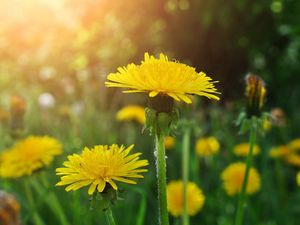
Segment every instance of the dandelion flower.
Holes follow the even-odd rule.
[[[172,149],[174,146],[175,142],[175,138],[170,136],[166,136],[164,140],[164,144],[166,149]]]
[[[203,157],[205,157],[216,154],[219,152],[220,146],[219,142],[216,138],[211,136],[212,137],[202,138],[198,139],[196,143],[196,149],[195,149],[198,156]]]
[[[180,216],[183,212],[183,182],[179,180],[180,181],[172,181],[168,184],[167,189],[167,197],[168,211],[174,216]],[[204,204],[205,200],[205,197],[202,191],[196,184],[192,182],[188,182],[187,187],[187,208],[188,214],[192,216],[199,212],[202,208]]]
[[[145,111],[143,107],[136,105],[129,105],[125,107],[118,111],[116,115],[116,119],[119,121],[125,121],[134,120],[140,123],[140,124],[144,124],[145,122]]]
[[[294,151],[300,151],[300,138],[298,138],[293,140],[287,145]]]
[[[29,175],[45,166],[49,165],[53,160],[55,156],[62,154],[62,146],[60,142],[54,138],[46,136],[41,137],[37,136],[30,136],[25,139],[18,142],[10,149],[1,153],[0,158],[0,177],[9,178],[17,178],[25,175]]]
[[[129,89],[124,93],[147,92],[151,98],[159,95],[168,96],[178,101],[183,101],[189,104],[193,101],[186,95],[197,95],[219,100],[219,98],[214,94],[219,94],[214,86],[215,81],[211,81],[213,80],[203,72],[197,73],[194,68],[175,61],[169,61],[167,56],[161,53],[159,59],[146,53],[143,60],[140,65],[130,64],[125,67],[119,67],[118,72],[109,74],[107,78],[109,80],[104,84],[108,87],[116,87]]]
[[[223,181],[223,185],[226,192],[229,196],[232,196],[238,194],[241,190],[245,172],[246,168],[246,164],[241,162],[231,163],[221,174],[221,178]],[[250,168],[248,180],[246,188],[246,194],[252,194],[256,192],[260,189],[260,176],[256,169],[254,168]]]
[[[269,152],[269,156],[272,158],[283,158],[290,154],[291,154],[291,150],[288,146],[284,145],[280,145],[282,146],[273,147]]]
[[[289,154],[291,155],[287,155],[285,158],[286,162],[287,162],[291,165],[295,166],[300,167],[300,155],[296,154]]]
[[[244,156],[244,157],[248,155],[250,145],[248,144],[250,143],[243,143],[236,145],[234,148],[234,154],[238,156]],[[261,151],[259,146],[258,145],[254,145],[253,150],[253,155],[258,155],[260,152]]]
[[[68,161],[64,162],[64,167],[56,169],[56,174],[62,176],[61,181],[57,183],[57,186],[63,186],[67,184],[66,191],[74,190],[74,191],[89,185],[88,194],[91,195],[96,191],[101,192],[105,189],[106,185],[110,185],[115,190],[119,189],[114,181],[118,181],[130,184],[135,184],[137,183],[131,179],[136,178],[144,178],[139,173],[148,171],[140,168],[148,165],[148,160],[139,160],[140,153],[129,155],[130,151],[133,149],[134,145],[132,145],[127,148],[115,144],[110,146],[104,145],[99,145],[90,149],[86,147],[80,155],[76,154],[68,156]]]
[[[300,171],[297,173],[297,177],[296,178],[298,186],[300,186]]]

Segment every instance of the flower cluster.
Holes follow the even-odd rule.
[[[269,152],[269,156],[272,158],[279,158],[283,160],[289,164],[298,167],[300,167],[300,138],[296,138],[288,143],[289,144],[277,146],[272,148]]]

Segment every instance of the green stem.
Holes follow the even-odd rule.
[[[182,159],[182,166],[183,186],[183,204],[182,223],[184,225],[189,225],[188,205],[187,198],[187,188],[189,177],[189,160],[190,140],[190,129],[188,128],[184,130],[183,140]]]
[[[109,225],[116,225],[112,212],[110,207],[108,207],[105,212],[106,217]]]
[[[167,203],[166,182],[166,164],[165,151],[164,140],[165,136],[161,133],[162,134],[156,134],[156,154],[157,152],[156,161],[157,173],[158,187],[158,191],[159,211],[159,224],[162,225],[169,225],[169,221],[167,207]]]
[[[42,183],[46,189],[47,193],[47,197],[45,198],[46,202],[50,208],[58,218],[58,221],[59,219],[61,225],[67,225],[71,224],[69,223],[65,213],[56,195],[53,191],[49,190],[49,183],[45,175],[45,173],[44,173],[40,175],[41,183]],[[42,190],[42,188],[38,181],[37,182],[37,190]]]
[[[34,204],[33,196],[31,190],[30,184],[28,179],[25,178],[24,181],[24,189],[25,193],[30,209],[31,212],[30,213],[33,217],[34,224],[37,225],[44,225],[44,223],[37,212]]]
[[[241,191],[239,195],[238,203],[238,207],[236,213],[235,225],[242,225],[243,221],[244,212],[246,195],[246,190],[249,174],[252,162],[253,149],[255,144],[256,138],[256,120],[255,122],[253,117],[250,131],[250,138],[249,143],[250,143],[248,155],[246,161],[246,168]]]

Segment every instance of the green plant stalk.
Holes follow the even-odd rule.
[[[59,220],[61,225],[67,225],[71,224],[69,223],[67,218],[61,205],[56,195],[53,191],[49,190],[49,183],[45,175],[45,173],[42,173],[40,179],[41,177],[41,182],[43,183],[45,188],[46,188],[48,193],[47,195],[46,202],[50,208],[57,216]],[[39,182],[37,180],[37,185],[40,186]]]
[[[107,221],[109,225],[116,225],[112,212],[111,208],[109,206],[105,211],[105,216],[106,214]]]
[[[30,184],[28,179],[25,178],[23,183],[24,185],[24,189],[25,193],[30,209],[31,212],[29,213],[32,215],[33,219],[35,225],[44,225],[44,223],[37,212],[34,204],[33,196],[31,190]]]
[[[252,162],[253,150],[256,140],[256,134],[257,128],[256,123],[252,117],[252,122],[250,131],[250,135],[249,144],[250,142],[249,150],[246,161],[246,168],[244,177],[240,194],[239,195],[238,203],[238,207],[236,212],[235,225],[242,225],[243,221],[245,204],[246,194],[246,189],[248,181],[249,174]]]
[[[190,129],[188,128],[186,128],[183,135],[183,140],[182,159],[182,166],[183,186],[183,204],[182,223],[184,225],[189,225],[188,205],[187,198],[187,186],[189,178],[189,160],[190,140]]]
[[[155,135],[156,147],[156,166],[157,170],[158,190],[159,211],[159,224],[162,225],[169,225],[169,221],[167,207],[167,202],[166,181],[166,162],[165,153],[164,138],[165,138],[164,134],[160,133]]]

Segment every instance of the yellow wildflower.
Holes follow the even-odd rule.
[[[290,154],[291,154],[291,150],[288,146],[284,145],[280,145],[282,146],[273,147],[269,152],[269,156],[273,158],[283,158]]]
[[[203,72],[197,73],[194,68],[175,61],[169,61],[167,56],[161,53],[159,59],[146,53],[145,52],[144,60],[140,65],[130,64],[125,67],[119,67],[118,72],[109,74],[107,78],[109,80],[104,84],[108,87],[115,87],[126,88],[131,89],[123,92],[127,93],[144,92],[149,93],[149,97],[154,97],[160,94],[168,96],[178,101],[182,100],[187,103],[192,103],[192,100],[186,95],[199,95],[218,100],[220,99],[214,94],[219,94],[214,86],[215,81],[214,81]]]
[[[172,149],[174,146],[175,142],[175,138],[170,136],[166,136],[164,142],[165,148],[168,149]]]
[[[100,145],[96,146],[91,149],[85,147],[81,155],[75,154],[68,156],[68,161],[64,162],[64,167],[56,169],[56,174],[62,176],[61,181],[56,184],[58,186],[63,186],[67,184],[66,191],[77,190],[85,186],[89,186],[88,193],[91,196],[96,190],[101,193],[105,189],[106,185],[110,185],[113,189],[117,190],[118,189],[115,181],[118,181],[130,184],[137,184],[131,178],[144,178],[139,173],[148,171],[140,168],[148,165],[148,160],[139,160],[140,153],[129,155],[130,151],[133,149],[134,145],[132,145],[127,148],[115,144],[110,146],[104,145]]]
[[[134,120],[140,123],[140,124],[144,124],[145,122],[145,111],[143,107],[136,105],[129,105],[125,107],[118,111],[116,115],[116,119],[119,121],[125,121]]]
[[[167,197],[168,211],[174,216],[179,216],[182,214],[183,210],[183,183],[180,179],[179,181],[172,181],[168,184],[167,189]],[[187,208],[188,214],[192,216],[199,212],[202,208],[204,204],[205,200],[205,197],[202,191],[196,184],[192,182],[188,182],[187,187]]]
[[[239,144],[234,147],[234,151],[233,151],[235,155],[240,156],[247,156],[249,151],[249,147],[250,147],[249,143],[241,143]],[[253,150],[253,155],[258,155],[260,152],[261,151],[259,146],[258,145],[254,145]]]
[[[294,151],[300,151],[300,138],[296,138],[298,139],[295,139],[290,142],[289,142],[288,146]]]
[[[300,170],[297,174],[297,178],[296,176],[298,186],[300,186]]]
[[[29,175],[45,166],[50,164],[53,160],[54,156],[60,155],[62,152],[62,147],[61,143],[57,140],[53,138],[45,136],[41,137],[37,136],[30,136],[25,139],[18,142],[10,149],[1,153],[0,158],[0,177],[9,178],[17,178],[25,175]]]
[[[231,163],[221,174],[221,178],[223,181],[223,186],[226,192],[229,196],[232,196],[238,194],[241,190],[245,172],[246,168],[246,164],[241,162]],[[254,168],[250,168],[247,186],[246,189],[246,194],[252,194],[256,192],[260,189],[260,176],[256,169]]]
[[[215,137],[211,136],[212,137],[202,138],[198,139],[196,143],[196,147],[195,149],[197,154],[201,157],[205,157],[216,154],[219,152],[220,146],[219,142]]]
[[[287,162],[291,165],[295,166],[300,167],[300,155],[296,154],[290,154],[285,157],[286,162]]]

